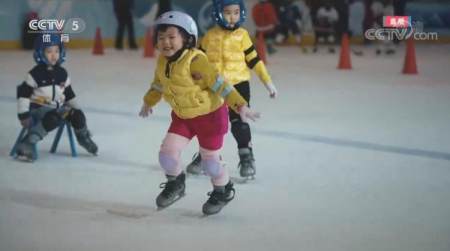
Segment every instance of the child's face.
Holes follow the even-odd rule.
[[[58,61],[60,57],[60,51],[59,46],[55,45],[53,46],[52,46],[45,48],[44,53],[46,58],[50,65],[54,66]]]
[[[235,5],[228,5],[224,7],[223,11],[223,15],[225,19],[228,23],[228,27],[233,28],[238,21],[239,23],[240,17],[240,6],[237,4],[233,4]]]
[[[157,47],[160,51],[162,55],[166,57],[170,57],[172,56],[179,50],[183,47],[183,38],[177,27],[176,27],[170,26],[172,27],[168,27],[165,31],[158,31],[157,38]]]

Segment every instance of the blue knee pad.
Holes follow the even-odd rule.
[[[222,167],[221,163],[219,161],[212,159],[202,159],[201,165],[203,169],[206,173],[209,176],[213,178],[219,177],[221,175]]]
[[[173,173],[176,171],[178,163],[178,161],[169,154],[164,152],[160,152],[159,155],[159,161],[161,166],[166,172],[167,173]]]

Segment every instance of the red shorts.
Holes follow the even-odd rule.
[[[215,111],[207,114],[190,119],[181,119],[172,111],[171,115],[172,119],[168,132],[180,135],[190,139],[197,135],[200,147],[210,150],[217,150],[221,148],[223,144],[224,136],[228,131],[228,109],[225,104]]]

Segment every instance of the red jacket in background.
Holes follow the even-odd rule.
[[[260,2],[254,6],[252,10],[252,16],[256,26],[257,31],[264,32],[269,32],[273,30],[276,26],[278,23],[278,19],[276,11],[273,5],[269,2]]]

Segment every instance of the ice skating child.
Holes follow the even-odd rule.
[[[92,139],[88,130],[84,113],[78,106],[68,73],[61,65],[65,59],[65,50],[59,34],[44,34],[36,38],[35,45],[34,58],[37,65],[29,71],[25,81],[17,87],[18,109],[18,117],[22,126],[28,128],[28,133],[25,137],[19,144],[17,150],[17,154],[20,159],[31,160],[33,152],[33,145],[37,143],[41,140],[51,131],[60,125],[63,120],[68,120],[74,129],[78,143],[91,154],[97,154],[98,148]]]
[[[338,11],[333,7],[331,0],[326,0],[324,6],[320,7],[317,12],[316,16],[315,33],[315,42],[313,52],[318,52],[318,44],[324,44],[328,45],[328,49],[329,53],[335,53],[335,50],[333,46],[336,40],[336,25],[339,19]]]
[[[280,5],[278,11],[280,19],[279,32],[277,35],[277,43],[283,42],[287,40],[290,34],[294,36],[296,44],[299,46],[301,45],[301,30],[302,18],[301,13],[298,7],[292,0],[288,0]]]
[[[209,60],[226,80],[228,80],[248,103],[250,100],[250,87],[249,82],[251,75],[249,69],[253,69],[264,84],[269,93],[270,97],[275,98],[278,93],[270,77],[264,64],[259,58],[248,33],[244,28],[240,27],[245,20],[246,12],[243,0],[213,0],[213,15],[218,26],[211,28],[205,35],[201,43],[200,49],[205,51]],[[255,166],[251,140],[251,133],[249,124],[241,119],[241,116],[232,108],[229,112],[229,117],[231,124],[231,131],[237,142],[238,150],[240,161],[238,166],[242,177],[253,177],[255,174]],[[201,153],[188,165],[187,172],[198,175],[201,171]]]
[[[379,29],[383,27],[383,16],[394,16],[394,9],[391,0],[379,0],[381,1],[375,0],[370,6],[372,14],[374,18],[373,28]],[[381,41],[376,44],[376,55],[380,55],[383,51],[387,55],[395,54],[394,44],[393,40],[386,39]]]
[[[276,34],[276,28],[278,24],[278,17],[275,8],[272,3],[267,0],[261,0],[256,4],[255,4],[252,10],[252,16],[256,26],[256,37],[258,37],[261,32],[264,36],[267,47],[268,53],[272,54],[276,52],[276,50],[273,46]]]
[[[161,15],[156,21],[156,45],[161,54],[158,59],[153,83],[144,97],[144,102],[139,116],[146,117],[152,112],[152,108],[163,98],[169,103],[173,110],[171,114],[172,121],[167,134],[162,143],[159,154],[159,162],[165,173],[168,181],[161,185],[162,191],[156,199],[157,208],[164,208],[172,204],[184,195],[185,187],[185,175],[181,166],[180,155],[193,137],[197,136],[200,147],[200,154],[202,158],[202,167],[211,178],[214,189],[209,193],[210,197],[203,206],[203,213],[207,215],[218,213],[227,203],[233,199],[235,191],[227,171],[220,162],[220,149],[222,148],[224,136],[228,130],[228,114],[227,105],[244,119],[256,119],[260,114],[251,111],[247,106],[247,102],[241,97],[237,91],[222,78],[203,52],[195,48],[198,36],[196,23],[189,15],[176,11],[170,11]]]

